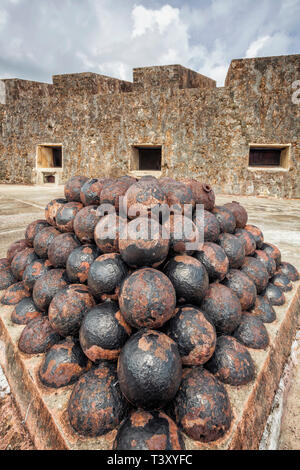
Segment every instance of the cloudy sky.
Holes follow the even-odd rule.
[[[179,63],[214,78],[222,87],[231,58],[237,58],[300,53],[300,0],[114,0],[0,0],[0,78],[14,77],[49,82],[53,74],[91,71],[132,81],[132,67]]]

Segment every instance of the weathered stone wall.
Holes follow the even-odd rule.
[[[239,193],[291,197],[300,197],[300,106],[292,103],[292,83],[300,77],[300,55],[269,58],[234,60],[229,69],[225,87],[216,88],[214,81],[178,65],[162,67],[150,67],[134,70],[132,83],[88,73],[53,77],[53,85],[15,80],[5,80],[7,99],[5,107],[6,115],[2,123],[2,150],[0,140],[0,168],[6,167],[0,176],[2,182],[19,183],[35,183],[35,171],[36,145],[46,143],[62,143],[64,162],[63,181],[75,174],[83,173],[89,176],[118,176],[129,171],[134,145],[162,145],[162,174],[178,177],[191,176],[208,181],[219,191],[235,194]],[[291,144],[291,160],[289,169],[248,169],[249,143],[271,144]]]

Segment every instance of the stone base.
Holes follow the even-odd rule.
[[[48,389],[40,383],[37,374],[43,355],[25,355],[18,350],[18,340],[24,327],[15,325],[11,322],[10,318],[13,307],[0,307],[0,362],[4,369],[13,394],[20,409],[21,414],[37,449],[102,449],[111,449],[117,431],[115,430],[100,438],[84,438],[75,433],[68,422],[67,410],[67,403],[73,386],[57,390]],[[226,386],[229,394],[233,410],[234,417],[231,428],[224,438],[209,444],[203,444],[186,438],[186,449],[257,449],[265,426],[284,365],[289,355],[291,346],[297,327],[300,308],[300,281],[295,283],[292,292],[286,294],[286,304],[281,307],[275,307],[277,319],[274,323],[266,325],[270,338],[270,344],[266,350],[250,350],[252,356],[256,366],[256,376],[255,381],[245,386],[236,387]]]

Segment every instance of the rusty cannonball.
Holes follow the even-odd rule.
[[[228,208],[234,214],[236,221],[236,226],[239,230],[239,228],[243,229],[246,225],[248,220],[248,215],[246,210],[240,203],[236,201],[231,201],[233,202],[224,204],[224,207]]]
[[[79,283],[83,284],[87,281],[88,277],[89,270],[92,264],[99,255],[99,251],[95,245],[90,244],[86,244],[76,248],[70,254],[67,260],[66,266],[66,270],[69,281],[73,283]]]
[[[26,288],[23,281],[22,282],[18,282],[14,284],[7,288],[4,294],[1,299],[1,303],[4,305],[15,305],[25,298],[30,297],[30,293]]]
[[[196,216],[196,211],[193,218],[194,223],[197,227],[201,236],[203,233],[204,242],[215,242],[218,240],[220,233],[220,226],[219,222],[215,216],[215,215],[208,211],[204,210],[203,213],[203,220],[201,216],[199,219]]]
[[[212,358],[204,365],[213,375],[223,383],[235,386],[245,385],[254,379],[255,369],[254,363],[250,354],[246,347],[234,338],[230,336],[220,336],[217,340],[216,348]]]
[[[235,331],[234,336],[237,340],[246,346],[250,348],[257,349],[265,349],[269,344],[269,338],[268,333],[264,324],[258,317],[247,314],[243,314],[241,323]]]
[[[19,339],[18,346],[20,350],[24,353],[29,354],[38,354],[46,352],[50,347],[59,342],[61,338],[52,328],[49,322],[48,318],[43,316],[32,319],[25,327]]]
[[[77,339],[68,338],[58,343],[53,345],[47,352],[40,366],[38,374],[42,384],[48,387],[55,388],[55,389],[67,386],[76,382],[84,373],[88,371],[90,364],[87,357],[84,354]]]
[[[7,258],[9,261],[10,264],[17,253],[22,251],[28,248],[30,248],[29,243],[26,239],[22,239],[15,242],[10,245],[7,251]]]
[[[68,414],[71,425],[80,435],[97,437],[107,433],[117,427],[126,416],[128,412],[129,407],[127,402],[120,390],[116,369],[114,364],[103,361],[86,373],[78,380],[73,389],[68,405]]]
[[[192,255],[195,250],[199,249],[202,245],[199,231],[197,227],[190,218],[183,216],[180,213],[172,214],[163,225],[163,226],[169,235],[170,243],[170,254],[174,255],[179,254],[183,254]]]
[[[264,243],[262,247],[262,251],[263,250],[270,256],[275,260],[277,268],[280,266],[281,262],[281,253],[279,249],[275,245],[268,243]]]
[[[198,308],[191,305],[185,305],[176,309],[176,314],[170,321],[167,328],[167,335],[174,340],[178,347],[182,362],[184,365],[193,366],[201,365],[207,362],[211,357],[215,349],[216,343],[216,332],[214,326],[206,318],[203,312]]]
[[[152,180],[142,180],[130,186],[126,192],[125,197],[125,202],[129,219],[133,219],[139,216],[143,215],[143,216],[147,215],[149,210],[157,208],[164,204],[167,204],[167,199],[165,193],[156,180],[150,179]]]
[[[43,260],[39,259],[34,261],[26,267],[23,276],[24,285],[27,290],[32,291],[35,283],[37,280],[45,274],[52,268],[48,260]]]
[[[143,327],[152,328],[159,328],[171,318],[175,314],[176,298],[175,290],[169,278],[161,272],[152,268],[145,268],[136,271],[126,278],[122,284],[119,297],[119,303],[121,312],[127,322],[133,327],[138,329]]]
[[[282,290],[277,286],[276,286],[270,282],[269,283],[266,288],[261,294],[264,297],[269,301],[271,305],[280,306],[284,304],[285,302],[285,296]]]
[[[253,255],[256,249],[256,243],[253,235],[248,231],[240,228],[235,231],[234,235],[237,237],[244,243],[245,253],[246,256],[250,256]]]
[[[62,205],[62,207],[58,210],[56,218],[56,227],[62,232],[73,232],[74,228],[74,221],[76,216],[83,208],[83,207],[82,203],[76,202],[69,202],[69,203]]]
[[[128,179],[118,179],[108,182],[104,183],[100,195],[100,204],[109,204],[115,207],[116,211],[118,212],[120,208],[120,198],[124,198],[128,189],[132,186],[132,182]]]
[[[251,257],[246,257],[244,262],[240,270],[245,273],[254,283],[257,289],[257,293],[261,293],[266,287],[268,283],[269,279],[268,272],[263,263],[258,259]]]
[[[195,202],[191,188],[187,185],[179,181],[175,181],[173,182],[168,182],[162,185],[162,188],[166,195],[167,201],[168,206],[172,208],[172,211],[176,213],[183,214],[184,206],[189,203],[193,207],[195,206]]]
[[[97,213],[98,206],[93,205],[82,208],[77,214],[74,220],[74,231],[78,239],[83,243],[89,243],[94,242],[94,231],[97,224],[100,218],[100,217]]]
[[[69,256],[76,248],[80,246],[80,243],[76,236],[72,233],[65,233],[57,236],[53,239],[48,249],[48,257],[51,264],[56,268],[65,268]]]
[[[275,274],[276,270],[276,263],[274,259],[265,251],[261,250],[256,250],[254,253],[254,257],[261,261],[265,267],[268,273],[269,277],[271,277]]]
[[[299,274],[297,269],[291,264],[287,262],[282,262],[279,267],[278,271],[276,272],[283,274],[288,277],[289,280],[294,282],[295,281],[299,280]]]
[[[21,280],[22,280],[24,272],[27,266],[33,262],[34,261],[38,259],[38,257],[33,248],[27,248],[22,251],[17,252],[13,259],[11,263],[11,269],[13,274],[16,279]]]
[[[292,290],[293,286],[291,281],[290,281],[286,275],[279,273],[275,273],[275,274],[270,280],[271,283],[280,288],[283,292],[287,292]]]
[[[164,268],[164,272],[171,281],[175,289],[178,302],[191,304],[200,305],[209,285],[209,278],[206,270],[203,264],[198,259],[185,255],[183,256],[177,256],[168,261]]]
[[[94,233],[94,239],[98,247],[102,253],[119,253],[119,238],[120,232],[126,233],[125,228],[126,221],[122,218],[115,214],[108,214],[101,218],[98,222],[95,228]]]
[[[69,202],[73,201],[75,202],[79,202],[81,201],[80,197],[81,189],[86,182],[88,181],[88,178],[83,176],[72,176],[65,185],[64,189],[65,197]]]
[[[230,268],[236,269],[240,268],[243,264],[245,260],[245,250],[244,243],[237,237],[231,234],[227,233],[221,233],[219,237],[219,244],[223,249],[228,259]]]
[[[9,258],[1,258],[0,261],[0,271],[7,268],[10,268],[10,263],[8,259]]]
[[[81,346],[84,353],[91,361],[96,362],[100,360],[108,360],[112,361],[117,360],[121,350],[131,334],[132,330],[123,317],[116,302],[109,300],[91,309],[85,316],[81,325],[79,337]]]
[[[62,269],[52,269],[36,281],[34,286],[33,291],[32,297],[34,302],[39,309],[43,311],[47,311],[48,307],[56,293],[60,290],[67,286],[68,282],[66,271]]]
[[[214,325],[218,333],[227,334],[231,334],[239,324],[241,320],[241,315],[242,311],[239,299],[235,293],[230,288],[218,283],[214,283],[209,285],[209,288],[203,300],[201,307],[207,317]]]
[[[194,255],[204,266],[209,276],[210,283],[211,282],[224,279],[229,269],[229,261],[227,256],[225,252],[222,247],[214,243],[207,242],[203,244],[203,245],[200,251],[196,251]]]
[[[53,200],[49,202],[45,209],[45,217],[48,223],[53,226],[56,226],[56,219],[58,211],[60,210],[63,205],[67,204],[67,199],[59,198]]]
[[[216,379],[210,372],[201,367],[195,367],[193,368],[186,368],[183,373],[181,384],[177,394],[171,405],[172,413],[176,422],[189,437],[197,441],[210,442],[221,438],[229,430],[232,418],[232,414],[230,402],[227,392],[223,384]]]
[[[34,250],[37,255],[41,258],[47,258],[48,256],[48,249],[51,243],[56,236],[60,235],[60,232],[53,227],[49,227],[42,230],[35,236],[33,244]]]
[[[80,284],[72,284],[65,287],[55,294],[49,306],[48,315],[50,323],[53,329],[63,337],[71,336],[75,336],[78,334],[83,318],[92,307],[94,307],[95,302],[87,286]]]
[[[168,256],[169,248],[169,239],[165,229],[154,219],[150,219],[143,217],[138,217],[140,218],[130,221],[127,227],[127,237],[121,238],[119,240],[119,248],[122,259],[131,267],[136,268],[147,266],[155,268],[162,264]]]
[[[243,228],[252,234],[255,240],[257,249],[261,249],[264,242],[264,237],[262,232],[257,226],[248,224]]]
[[[223,282],[229,288],[236,294],[239,299],[241,304],[242,310],[247,310],[253,307],[255,303],[256,299],[257,293],[256,287],[253,281],[244,273],[239,270],[231,269],[227,274]]]
[[[182,435],[174,421],[167,415],[161,411],[152,411],[136,410],[122,422],[114,442],[113,448],[116,450],[128,450],[135,451],[140,450],[145,451],[156,450],[185,450],[185,445]]]
[[[25,233],[25,237],[26,239],[30,244],[32,247],[35,236],[42,230],[50,226],[46,220],[37,220],[28,225]]]
[[[173,340],[163,333],[153,330],[143,329],[129,338],[125,345],[121,351],[118,361],[118,379],[122,392],[129,402],[135,406],[147,409],[152,409],[161,408],[174,397],[180,384],[182,373],[182,365],[180,356],[177,345]]]
[[[100,193],[103,187],[104,180],[95,178],[87,181],[81,188],[80,195],[80,199],[82,203],[84,206],[95,205],[99,205],[100,203]]]
[[[223,206],[215,206],[212,212],[218,220],[220,225],[220,228],[221,232],[229,233],[233,234],[235,232],[236,226],[236,222],[235,217],[232,211],[227,208]]]
[[[250,315],[258,317],[259,319],[265,323],[271,323],[276,320],[276,314],[274,309],[268,300],[264,297],[260,295],[258,295],[254,306],[248,313]]]
[[[192,178],[184,178],[180,181],[189,186],[192,191],[194,200],[195,200],[195,204],[202,204],[205,210],[210,211],[214,208],[215,204],[215,194],[210,185],[196,180]]]
[[[14,276],[9,266],[8,268],[4,268],[0,270],[0,291],[8,288],[17,282],[17,280]]]
[[[88,276],[88,285],[93,296],[98,300],[100,300],[103,294],[118,294],[121,283],[128,273],[128,269],[126,265],[119,254],[111,253],[113,254],[106,254],[99,257],[93,262],[90,268]]]
[[[20,301],[15,307],[11,315],[11,321],[16,324],[23,325],[27,325],[32,319],[37,318],[42,316],[42,312],[38,309],[34,303],[32,298],[31,297],[25,298]]]

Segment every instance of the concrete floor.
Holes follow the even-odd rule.
[[[249,217],[249,223],[259,226],[264,233],[265,241],[276,244],[281,250],[283,260],[291,262],[300,270],[300,200],[283,200],[253,197],[218,195],[216,203],[220,205],[237,199],[247,209]],[[5,257],[8,245],[14,241],[24,237],[24,230],[29,223],[37,219],[44,218],[44,208],[51,199],[63,196],[63,186],[48,185],[40,186],[0,185],[0,258]],[[296,368],[289,395],[287,400],[279,443],[280,449],[300,449],[300,364]]]

